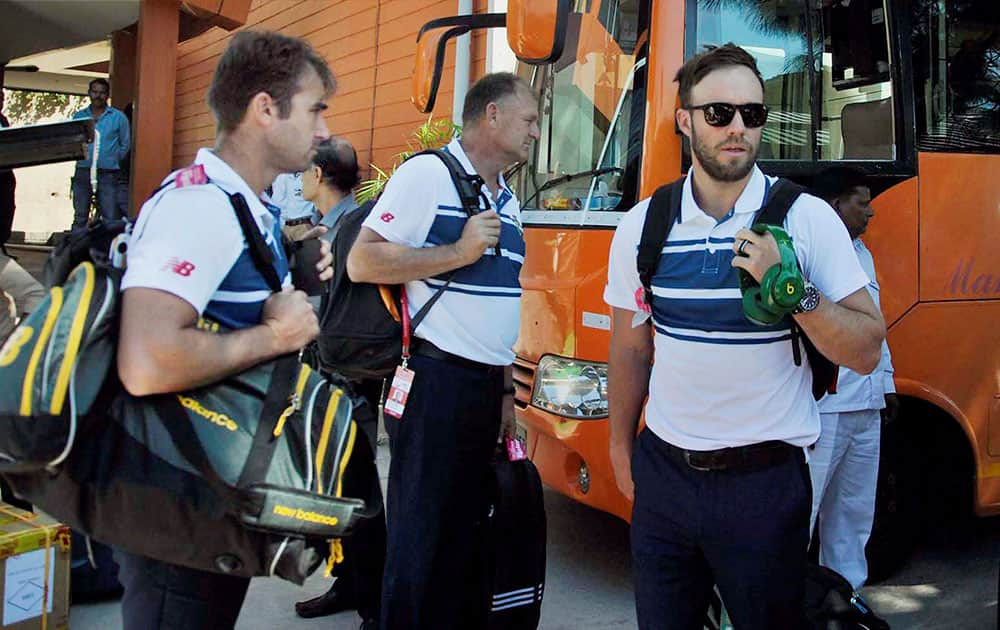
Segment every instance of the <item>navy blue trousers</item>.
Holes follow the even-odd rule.
[[[499,431],[503,384],[501,368],[489,370],[464,367],[416,355],[409,362],[416,374],[402,419],[384,416],[392,454],[387,493],[388,538],[385,571],[382,588],[381,630],[463,630],[487,628],[488,593],[484,523],[487,514],[491,484],[491,461]]]
[[[119,566],[119,580],[125,589],[122,601],[123,630],[225,630],[234,628],[250,582],[249,578],[235,577],[187,568],[116,550],[114,557]]]
[[[702,630],[713,584],[717,584],[734,626],[740,630],[801,630],[811,492],[809,473],[801,452],[779,464],[755,471],[698,471],[670,457],[665,442],[646,429],[637,437],[632,462],[635,496],[631,534],[638,623],[641,630]]]

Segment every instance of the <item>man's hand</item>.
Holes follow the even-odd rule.
[[[516,437],[516,423],[514,399],[514,394],[504,394],[502,398],[501,419],[501,439],[509,437],[510,438]]]
[[[332,265],[333,259],[330,243],[322,239],[320,249],[321,255],[316,264],[316,268],[319,273],[319,280],[323,282],[329,281],[332,277],[333,273]],[[317,225],[305,232],[295,240],[299,241],[303,241],[314,238],[318,239],[328,232],[328,227],[321,225]]]
[[[759,283],[770,268],[781,261],[777,243],[773,235],[768,231],[762,235],[748,229],[744,228],[736,232],[733,250],[737,255],[733,257],[732,266],[746,270]]]
[[[881,410],[881,415],[884,425],[888,425],[895,421],[898,416],[900,405],[897,395],[893,393],[885,394],[885,408]]]
[[[629,501],[634,501],[634,485],[631,470],[631,462],[634,442],[627,443],[612,443],[609,450],[610,459],[616,483],[619,490]]]
[[[298,351],[320,334],[318,320],[312,306],[304,292],[286,288],[282,292],[271,295],[264,305],[261,323],[269,328],[273,334],[276,351],[280,354]]]
[[[471,264],[477,261],[484,254],[485,250],[496,246],[499,241],[501,229],[501,221],[496,211],[490,210],[469,217],[464,227],[460,239],[455,243],[455,247],[466,264]]]

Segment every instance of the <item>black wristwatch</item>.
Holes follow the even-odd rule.
[[[804,284],[804,289],[803,294],[799,302],[793,311],[793,314],[807,313],[813,311],[818,307],[820,300],[820,294],[817,288],[811,282],[807,281]]]

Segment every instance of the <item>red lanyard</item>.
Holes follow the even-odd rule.
[[[402,330],[402,363],[405,368],[411,353],[409,352],[411,340],[410,321],[410,316],[408,308],[408,304],[405,286],[401,286],[400,291]]]

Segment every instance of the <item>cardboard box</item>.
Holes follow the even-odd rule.
[[[33,514],[0,502],[0,607],[0,630],[64,630],[69,628],[70,563],[70,529],[43,514]]]

